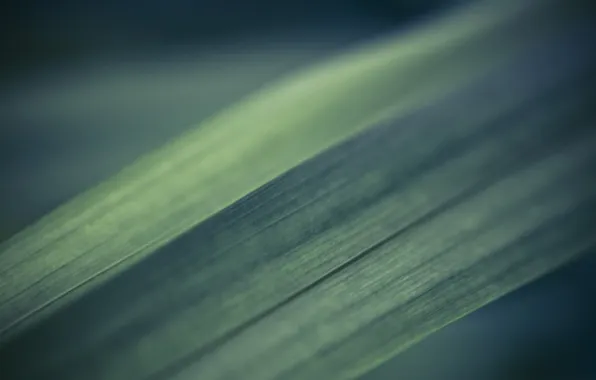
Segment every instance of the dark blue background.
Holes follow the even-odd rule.
[[[449,4],[440,1],[340,0],[226,0],[129,0],[119,1],[65,0],[59,1],[27,0],[4,2],[0,14],[0,47],[2,52],[0,114],[0,240],[18,230],[67,199],[107,177],[139,155],[153,149],[202,118],[218,110],[270,80],[373,36],[431,17]],[[369,380],[394,379],[596,380],[596,263],[593,255],[534,283],[449,326],[365,377]],[[173,91],[167,98],[150,97],[137,100],[144,82],[152,89]],[[96,101],[75,103],[71,100],[90,97],[100,91],[108,91]],[[188,69],[188,64],[208,62],[199,72]],[[184,83],[199,83],[196,89],[185,88]],[[107,77],[114,83],[100,87]]]

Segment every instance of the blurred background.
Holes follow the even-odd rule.
[[[282,39],[286,45],[289,40],[328,39],[340,35],[348,39],[362,38],[410,21],[460,1],[450,0],[307,0],[302,1],[246,0],[127,0],[123,1],[107,0],[61,0],[49,2],[42,0],[9,0],[3,3],[2,22],[3,65],[13,70],[70,61],[142,54],[165,49],[202,50],[230,44],[243,45],[249,40],[269,41]],[[298,48],[285,45],[289,50]]]
[[[0,240],[7,238],[68,199],[104,180],[144,153],[158,147],[209,116],[272,81],[388,33],[405,32],[421,24],[430,24],[441,14],[470,1],[412,0],[91,0],[7,0],[0,7],[0,227]],[[594,254],[532,284],[447,327],[365,376],[366,380],[402,379],[427,380],[456,379],[596,380],[596,280],[596,260]]]

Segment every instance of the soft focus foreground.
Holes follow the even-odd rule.
[[[15,378],[39,377],[74,378],[239,378],[344,378],[362,374],[427,333],[591,248],[593,181],[592,105],[593,91],[588,15],[552,2],[536,8],[533,2],[505,3],[439,15],[386,37],[386,22],[362,21],[362,29],[342,27],[217,46],[163,56],[114,63],[110,58],[81,67],[79,73],[51,74],[5,91],[3,105],[3,166],[2,229],[6,237],[182,133],[188,133],[103,188],[3,246],[2,329],[13,336],[3,348],[2,367]],[[503,353],[523,338],[515,329],[526,323],[514,313],[533,314],[533,322],[567,329],[577,315],[590,315],[589,270],[571,272],[582,291],[571,291],[563,274],[542,286],[511,297],[531,297],[552,288],[553,297],[526,302],[523,308],[506,299],[457,323],[368,375],[372,378],[435,378],[517,376],[503,367],[516,361]],[[201,221],[287,170],[370,127],[371,131],[313,160],[211,220]],[[129,189],[136,196],[130,209],[97,204],[162,165],[151,188],[140,183]],[[550,354],[560,358],[561,378],[577,372],[592,340],[568,343],[580,347],[576,355]],[[169,236],[133,260],[119,261],[168,228]],[[180,167],[185,153],[212,148],[211,164],[198,159]],[[54,242],[48,231],[61,225],[73,234],[71,240]],[[475,266],[477,259],[504,256],[503,263]],[[487,344],[498,327],[512,338]],[[546,334],[527,331],[527,348]],[[91,240],[109,241],[83,255]],[[486,276],[492,269],[510,274],[511,279]],[[205,190],[219,182],[229,194]],[[578,298],[576,303],[555,295],[567,292]],[[538,376],[516,363],[527,378]],[[415,364],[431,360],[434,368]],[[417,299],[422,303],[395,309]],[[462,278],[452,276],[469,267]],[[479,288],[478,298],[467,292]],[[499,256],[506,245],[512,252]]]

